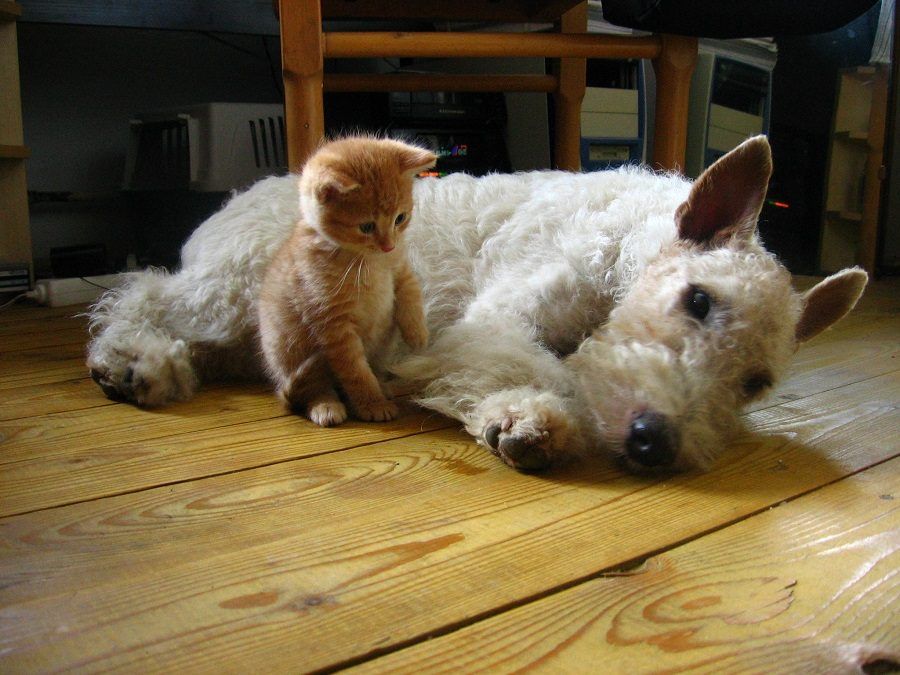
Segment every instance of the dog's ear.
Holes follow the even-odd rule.
[[[845,316],[855,305],[867,284],[868,274],[860,268],[849,268],[828,277],[806,292],[803,296],[803,307],[802,314],[796,328],[796,338],[798,342],[804,342],[819,334]]]
[[[317,199],[321,203],[326,203],[331,202],[361,187],[355,180],[336,171],[329,169],[320,169],[318,175],[314,175],[314,182],[313,189]]]
[[[761,135],[749,139],[725,155],[703,172],[693,185],[687,201],[676,210],[675,219],[680,238],[711,247],[724,245],[728,240],[736,236],[744,241],[752,237],[763,204],[772,170],[771,150],[766,137]]]

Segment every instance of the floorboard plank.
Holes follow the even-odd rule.
[[[286,414],[274,396],[263,394],[266,390],[263,384],[236,383],[201,392],[193,400],[156,409],[142,409],[126,404],[66,411],[21,419],[6,420],[0,423],[3,451],[0,457],[0,467],[25,460],[67,456],[80,449],[115,447],[127,442],[147,441],[177,434],[226,427],[240,423],[277,417]],[[98,388],[97,395],[103,397]]]
[[[601,462],[546,477],[511,472],[456,431],[444,430],[293,462],[0,520],[0,618],[14,619],[6,633],[0,668],[164,669],[232,667],[302,670],[331,666],[403,644],[582,580],[599,572],[690,540],[898,455],[900,379],[891,374],[755,413],[750,422],[765,433],[747,436],[713,472],[652,479],[629,476]]]
[[[207,395],[217,405],[197,408],[204,403],[202,394],[190,407],[190,414],[152,413],[117,404],[114,410],[79,410],[76,423],[69,414],[61,415],[54,433],[68,438],[67,444],[39,432],[12,442],[0,463],[0,516],[14,514],[191,480],[407,436],[459,424],[408,405],[395,421],[375,424],[353,421],[325,430],[299,417],[287,414],[269,392],[254,394],[251,408],[242,387],[236,386],[230,396],[217,389]],[[148,423],[149,415],[164,415],[160,422]],[[80,426],[81,418],[93,416],[94,420]],[[71,436],[66,430],[71,422]]]
[[[75,313],[70,316],[58,317],[46,317],[40,308],[32,308],[26,313],[20,314],[16,321],[5,323],[0,322],[0,338],[4,339],[20,335],[38,335],[64,331],[80,330],[87,334],[88,321],[86,317]]]
[[[8,378],[0,375],[0,393],[27,387],[50,385],[80,379],[87,379],[89,375],[83,356],[78,358],[60,362],[50,366],[30,372],[24,372]],[[11,391],[9,395],[11,400],[16,400],[17,392]]]
[[[539,670],[564,673],[605,671],[614,663],[618,672],[672,672],[888,672],[862,669],[879,661],[898,667],[900,656],[900,460],[893,460],[694,542],[652,558],[630,572],[595,579],[442,637],[430,640],[350,670],[354,673],[517,672]]]
[[[24,320],[18,324],[9,324],[0,327],[0,348],[4,352],[10,352],[41,347],[70,344],[85,344],[88,336],[86,320],[81,318],[72,318],[61,320],[55,320],[51,323],[32,320]]]
[[[85,364],[85,346],[84,342],[8,352],[0,351],[0,389],[13,388],[32,384],[56,382],[75,378],[88,376],[88,370]]]
[[[48,321],[58,319],[69,319],[85,312],[87,305],[71,305],[56,307],[42,306],[30,301],[20,301],[0,312],[0,327],[17,324],[24,320],[38,319],[42,321]]]
[[[70,412],[116,404],[103,395],[97,385],[88,377],[85,370],[83,376],[55,382],[31,385],[4,389],[0,388],[0,421],[37,417],[53,413]]]

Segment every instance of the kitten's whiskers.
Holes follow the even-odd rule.
[[[357,271],[357,283],[358,295],[357,299],[359,300],[361,296],[362,284],[368,284],[368,265],[365,256],[361,256]],[[363,268],[365,265],[365,274],[363,274]]]
[[[337,286],[332,291],[333,296],[340,293],[347,278],[353,268],[355,263],[359,260],[361,265],[363,253],[361,253],[356,256],[350,261]]]

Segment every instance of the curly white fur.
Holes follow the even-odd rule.
[[[851,308],[866,282],[864,272],[848,272],[818,292],[802,297],[791,289],[789,275],[752,235],[711,246],[684,243],[673,215],[695,193],[684,178],[627,167],[618,171],[577,174],[550,171],[474,178],[462,174],[417,182],[413,220],[407,234],[411,263],[422,284],[432,343],[420,353],[389,355],[394,375],[416,386],[421,404],[463,421],[468,431],[509,464],[534,470],[560,458],[605,449],[627,456],[635,418],[650,410],[664,420],[677,452],[663,464],[675,467],[707,466],[738,426],[737,413],[750,397],[742,389],[755,372],[775,382],[797,345],[796,333],[821,295],[838,308],[814,334]],[[263,179],[200,226],[182,250],[182,269],[174,274],[147,272],[94,307],[87,365],[104,391],[149,406],[191,396],[200,382],[214,377],[261,374],[261,364],[255,346],[255,300],[265,266],[298,218],[296,176]],[[695,284],[715,298],[715,310],[701,326],[684,313],[684,295]]]

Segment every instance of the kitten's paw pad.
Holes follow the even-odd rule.
[[[399,409],[397,405],[390,401],[386,400],[373,402],[362,405],[355,406],[356,417],[364,421],[374,421],[378,422],[394,420],[399,414]]]
[[[336,401],[325,401],[311,405],[308,411],[308,415],[309,419],[320,426],[327,427],[339,425],[347,419],[347,412],[343,403]]]
[[[548,468],[552,462],[552,454],[550,450],[550,431],[516,429],[516,419],[506,416],[502,420],[489,422],[483,433],[483,440],[494,455],[513,468],[522,471],[540,471]]]

